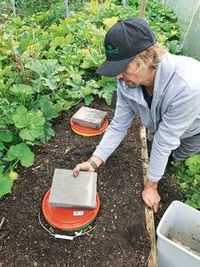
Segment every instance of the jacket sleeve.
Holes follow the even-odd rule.
[[[180,144],[180,138],[191,125],[200,114],[200,90],[193,90],[193,91],[189,88],[183,88],[182,92],[173,99],[166,112],[162,115],[162,119],[156,132],[154,136],[147,175],[148,179],[155,182],[159,181],[164,173],[167,164],[168,158],[172,150],[175,150]]]
[[[126,99],[121,93],[119,88],[118,87],[117,94],[117,101],[116,108],[114,116],[103,137],[93,154],[97,156],[105,162],[106,160],[111,154],[118,146],[124,137],[127,133],[127,131],[130,126],[135,115],[133,111],[130,107]]]

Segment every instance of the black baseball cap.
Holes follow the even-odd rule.
[[[153,32],[145,20],[141,18],[133,18],[131,19],[119,20],[115,25],[110,28],[106,35],[104,43],[105,50],[106,56],[106,60],[96,72],[97,74],[110,77],[113,77],[119,74],[124,70],[137,54],[145,50],[152,45],[156,43],[156,38]]]

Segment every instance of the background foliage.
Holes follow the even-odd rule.
[[[184,162],[179,163],[175,163],[174,166],[177,179],[177,183],[178,183],[182,191],[186,197],[186,203],[191,206],[195,208],[200,209],[200,154],[197,154],[193,155]]]

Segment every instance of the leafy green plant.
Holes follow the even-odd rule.
[[[20,130],[19,132],[19,136],[24,140],[32,141],[32,143],[36,139],[44,135],[44,124],[45,120],[41,111],[38,110],[37,112],[31,111],[27,111],[27,108],[23,106],[19,106],[16,110],[16,112],[12,117],[15,127]]]
[[[102,88],[99,92],[98,90],[98,95],[101,99],[103,97],[106,101],[108,105],[111,105],[112,101],[113,93],[116,87],[116,82],[114,78],[102,77],[101,78],[98,82],[98,83],[100,87],[101,88]]]
[[[13,179],[8,176],[2,175],[2,173],[0,173],[0,197],[1,197],[6,194],[9,193],[11,193],[11,189],[13,184]]]
[[[180,187],[180,188],[186,197],[186,203],[191,206],[195,208],[200,209],[200,154],[195,154],[190,157],[184,162],[174,164],[175,173],[177,178],[177,182]]]
[[[21,143],[14,146],[12,145],[9,149],[7,153],[7,159],[10,161],[15,161],[13,160],[20,161],[21,165],[25,167],[28,167],[32,165],[34,160],[34,155],[29,148],[25,143]],[[15,163],[16,165],[16,162]]]
[[[65,67],[61,66],[58,64],[58,60],[54,59],[54,60],[49,59],[45,60],[32,60],[24,66],[29,69],[30,69],[39,75],[39,80],[36,82],[51,90],[55,90],[57,87],[57,85],[60,80],[59,76],[57,74],[65,70]]]
[[[34,159],[34,155],[29,148],[25,143],[21,143],[19,144],[10,146],[10,147],[7,152],[6,159],[5,157],[1,159],[0,166],[0,197],[6,194],[11,192],[12,184],[13,186],[13,181],[17,178],[18,174],[16,172],[12,171],[16,166],[19,162],[20,162],[22,166],[27,167],[31,166],[33,163]],[[9,168],[7,168],[7,170],[4,174],[4,171],[6,164],[9,164]]]

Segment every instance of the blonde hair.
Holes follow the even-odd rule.
[[[161,60],[161,59],[163,55],[166,51],[165,47],[160,44],[157,41],[156,43],[145,50],[138,54],[134,57],[133,62],[139,63],[138,64],[139,68],[138,70],[144,69],[150,67],[156,69]]]

